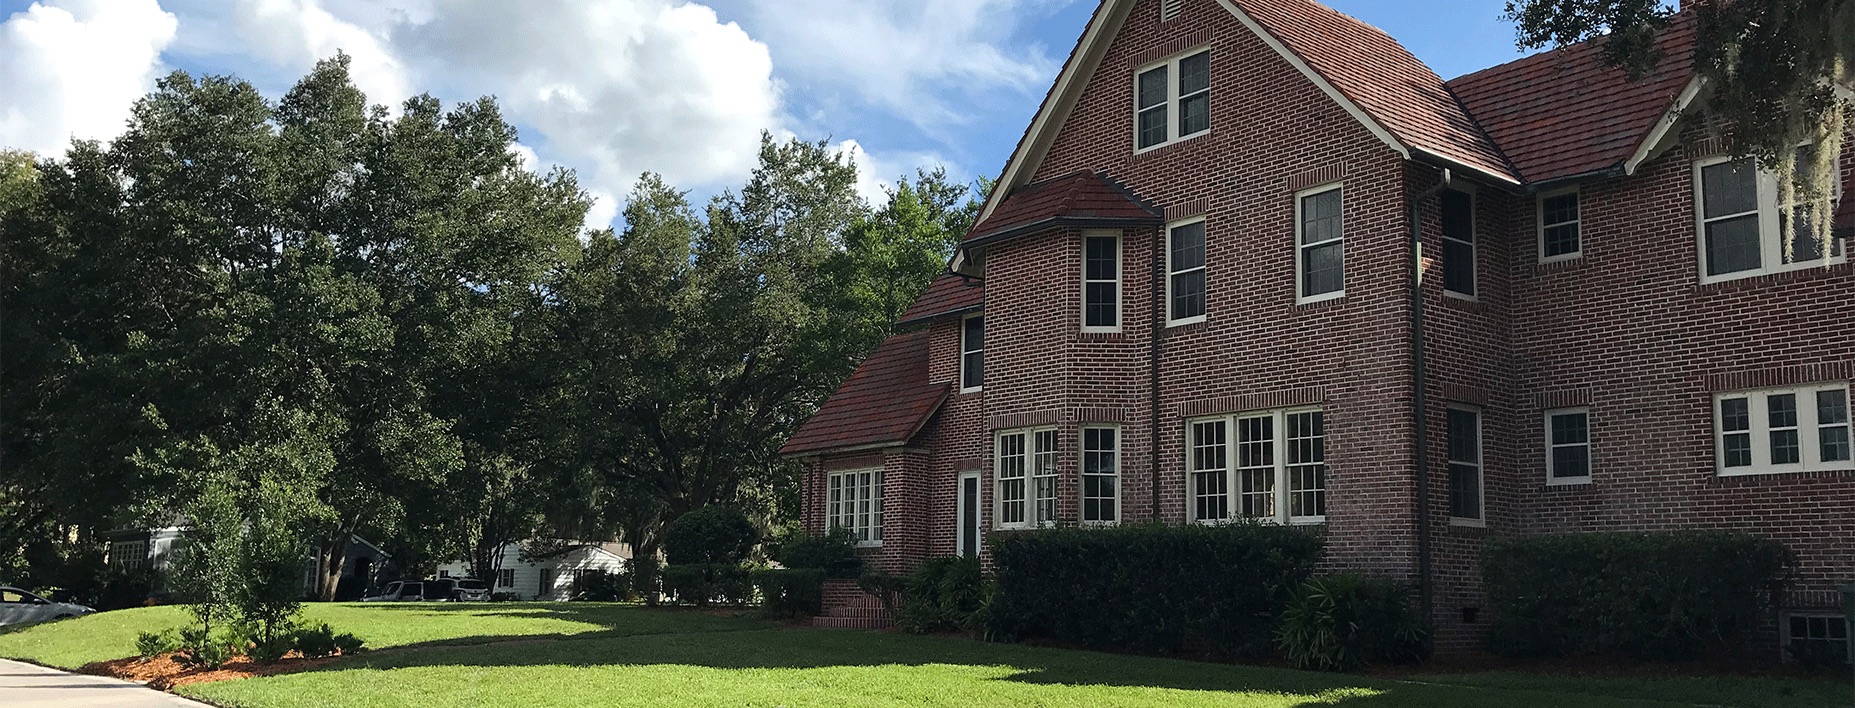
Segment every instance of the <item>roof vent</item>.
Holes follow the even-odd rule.
[[[1161,21],[1168,21],[1176,18],[1181,12],[1184,0],[1160,0],[1160,17]]]

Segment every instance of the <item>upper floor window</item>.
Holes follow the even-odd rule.
[[[984,325],[983,316],[976,315],[965,318],[962,323],[961,348],[961,392],[976,391],[982,389],[984,366]]]
[[[1286,523],[1319,523],[1325,521],[1326,481],[1323,415],[1319,409],[1295,409],[1278,411],[1253,412],[1189,422],[1187,428],[1188,513],[1195,522],[1217,522],[1236,516]]]
[[[1092,233],[1084,236],[1083,261],[1082,326],[1085,331],[1119,331],[1121,310],[1121,239],[1117,233],[1096,234]]]
[[[1210,51],[1206,50],[1142,68],[1136,75],[1136,151],[1149,149],[1206,132],[1209,128]]]
[[[1441,193],[1441,214],[1443,245],[1442,262],[1445,293],[1471,298],[1476,297],[1476,254],[1473,195],[1466,191],[1447,189]]]
[[[1314,302],[1344,296],[1344,253],[1342,212],[1343,192],[1340,184],[1318,187],[1298,193],[1296,199],[1297,231],[1297,303]]]
[[[847,529],[860,545],[879,546],[882,542],[883,510],[883,469],[857,470],[827,474],[827,518],[829,527]]]
[[[1480,410],[1471,407],[1452,405],[1447,411],[1447,439],[1451,523],[1478,525],[1484,521],[1484,482],[1483,473]]]
[[[1551,485],[1579,484],[1591,482],[1591,455],[1589,430],[1590,412],[1587,407],[1545,411],[1547,483]]]
[[[1081,427],[1082,451],[1081,479],[1082,493],[1082,522],[1087,523],[1113,523],[1118,521],[1119,481],[1118,451],[1119,447],[1119,427]]]
[[[121,568],[138,569],[148,567],[149,563],[148,545],[146,541],[140,540],[115,541],[110,544],[108,556],[110,566]]]
[[[1203,321],[1206,310],[1206,238],[1205,219],[1199,218],[1193,221],[1172,225],[1169,230],[1168,243],[1168,325]]]
[[[1001,528],[1022,528],[1054,523],[1057,511],[1057,430],[1046,429],[1002,431],[995,440],[995,507],[997,511],[997,525]]]
[[[1542,263],[1573,259],[1581,256],[1581,232],[1580,193],[1575,190],[1540,196],[1538,203],[1539,258]]]
[[[1776,176],[1757,168],[1753,161],[1716,157],[1695,162],[1695,174],[1702,283],[1822,265],[1824,258],[1821,246],[1801,209],[1781,207],[1778,202],[1779,187]],[[1846,260],[1845,245],[1841,239],[1832,241],[1830,262]],[[1788,245],[1780,239],[1784,221],[1794,219],[1797,224]],[[1807,163],[1806,155],[1798,160],[1800,166]]]
[[[1840,384],[1718,394],[1715,398],[1715,425],[1717,468],[1720,475],[1731,475],[1855,468],[1851,461],[1851,433],[1847,385]]]

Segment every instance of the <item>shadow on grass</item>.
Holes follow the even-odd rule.
[[[653,635],[765,630],[779,626],[775,622],[753,616],[751,609],[733,613],[683,608],[650,608],[635,604],[598,603],[355,603],[344,607],[378,615],[381,622],[403,621],[416,622],[423,618],[438,617],[467,621],[477,619],[493,622],[504,620],[545,620],[580,625],[585,628],[571,631],[539,632],[520,631],[519,625],[511,625],[511,631],[446,637],[381,647],[380,651],[397,651],[449,646],[475,646],[505,643],[531,643]]]

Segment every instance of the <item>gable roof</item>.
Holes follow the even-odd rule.
[[[922,330],[894,335],[885,340],[836,391],[791,437],[779,453],[787,455],[901,444],[912,438],[947,395],[949,383],[928,384],[928,331]]]
[[[897,326],[902,327],[919,324],[943,317],[963,314],[981,309],[983,305],[983,283],[977,278],[968,277],[949,272],[938,276],[898,320]]]
[[[1692,97],[1695,84],[1692,64],[1696,25],[1691,12],[1679,14],[1656,42],[1663,58],[1652,73],[1633,83],[1625,70],[1605,66],[1602,55],[1604,40],[1594,40],[1557,50],[1551,50],[1453,79],[1446,84],[1460,98],[1472,116],[1493,136],[1525,182],[1538,183],[1609,171],[1633,172],[1631,160],[1651,147],[1659,125],[1670,122],[1670,110]]]
[[[1105,174],[1091,171],[1079,171],[1012,190],[992,214],[977,223],[966,237],[962,247],[995,241],[1051,227],[1115,227],[1157,225],[1164,223],[1163,211],[1139,197],[1124,185]]]

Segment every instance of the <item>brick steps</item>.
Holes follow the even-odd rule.
[[[853,580],[833,579],[826,581],[823,596],[823,614],[812,618],[811,626],[825,628],[852,629],[880,629],[888,626],[893,622],[877,598],[861,591]]]

